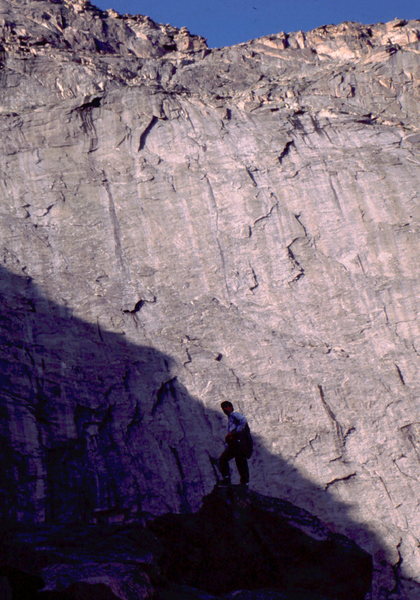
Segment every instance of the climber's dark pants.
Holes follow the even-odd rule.
[[[230,477],[229,461],[234,458],[235,458],[236,465],[240,476],[241,483],[245,484],[249,482],[249,472],[247,459],[243,453],[238,449],[231,446],[228,446],[222,454],[219,459],[219,463],[220,471],[224,479],[229,479]]]

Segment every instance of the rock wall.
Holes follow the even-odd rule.
[[[135,523],[66,524],[54,523],[0,529],[0,594],[3,600],[181,600],[364,600],[370,588],[372,576],[372,557],[347,538],[333,533],[315,517],[286,501],[266,497],[239,486],[218,487],[204,498],[201,509],[193,514],[165,514],[145,524]]]
[[[202,38],[140,16],[132,17],[98,10],[88,2],[60,0],[1,0],[0,178],[1,220],[1,360],[2,515],[12,521],[36,522],[134,518],[138,510],[153,513],[194,510],[215,482],[209,456],[221,452],[225,422],[218,403],[228,398],[246,413],[258,444],[250,466],[253,489],[287,499],[316,515],[375,555],[375,593],[377,598],[405,597],[415,587],[418,514],[418,330],[415,305],[418,277],[416,198],[419,182],[417,89],[419,22],[398,20],[369,27],[350,23],[290,34],[280,33],[229,48],[209,50]]]

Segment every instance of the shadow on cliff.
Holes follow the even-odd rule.
[[[1,372],[0,441],[2,449],[0,475],[0,517],[7,523],[82,523],[134,521],[146,513],[191,512],[214,485],[216,479],[208,457],[222,452],[226,420],[215,397],[215,410],[207,410],[181,385],[174,374],[176,365],[170,357],[152,348],[131,343],[122,335],[101,330],[100,326],[86,323],[73,316],[69,309],[51,302],[28,277],[15,275],[0,267],[1,338],[0,363]],[[364,547],[379,556],[385,554],[380,541],[371,531],[348,517],[345,505],[339,505],[328,491],[321,490],[290,467],[277,455],[270,455],[260,439],[254,434],[258,464],[284,473],[286,487],[304,489],[315,502],[312,512],[318,515],[340,515],[337,531],[357,532],[357,539],[364,539]],[[251,487],[253,463],[250,459]],[[205,447],[209,439],[213,440],[211,447]]]

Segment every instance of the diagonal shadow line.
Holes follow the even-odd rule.
[[[218,410],[207,410],[174,376],[175,363],[171,357],[151,347],[132,344],[123,335],[106,331],[73,316],[70,310],[49,300],[29,277],[18,275],[0,267],[0,439],[2,450],[0,462],[0,517],[9,523],[78,522],[92,523],[102,520],[135,520],[139,515],[196,511],[203,496],[212,490],[216,477],[208,457],[220,454],[226,419]],[[365,540],[364,548],[374,555],[385,558],[386,550],[374,532],[350,518],[345,505],[304,477],[279,456],[270,453],[259,436],[254,434],[256,445],[255,457],[251,462],[251,486],[253,466],[282,472],[288,489],[302,489],[317,502],[312,512],[340,516],[340,522],[329,521],[337,531],[358,532],[358,538]]]

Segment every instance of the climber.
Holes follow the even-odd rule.
[[[239,412],[235,411],[232,403],[228,401],[223,401],[221,405],[222,410],[228,418],[228,432],[225,439],[226,444],[226,448],[219,459],[219,468],[223,478],[222,485],[230,485],[230,476],[229,461],[234,457],[240,477],[241,484],[246,486],[249,481],[249,472],[247,459],[251,457],[253,446],[253,442],[248,424],[245,416]]]

